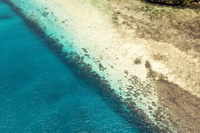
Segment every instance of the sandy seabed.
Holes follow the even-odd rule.
[[[84,57],[84,62],[91,65],[92,70],[109,82],[111,88],[114,88],[114,93],[118,95],[125,104],[127,104],[129,109],[136,111],[153,127],[161,131],[176,132],[200,132],[198,125],[200,125],[200,89],[200,67],[198,45],[200,35],[196,34],[196,30],[200,28],[199,23],[200,21],[198,9],[177,9],[170,7],[166,7],[148,4],[140,1],[101,0],[85,0],[87,1],[79,0],[34,0],[30,1],[24,0],[11,0],[16,7],[20,8],[22,13],[26,15],[31,21],[36,21],[49,37],[56,39],[59,43],[63,45],[63,51],[76,52],[79,56]],[[195,20],[195,29],[191,30],[188,25],[183,25],[186,23],[193,23],[191,19]],[[180,19],[177,14],[188,19]],[[191,35],[189,39],[187,35]]]

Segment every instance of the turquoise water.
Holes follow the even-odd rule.
[[[82,79],[73,74],[74,70],[62,62],[47,46],[43,39],[35,34],[24,22],[22,18],[14,13],[6,4],[0,2],[0,83],[0,133],[29,133],[27,132],[35,133],[47,132],[56,133],[54,132],[63,133],[79,132],[102,133],[108,132],[123,133],[130,133],[139,132],[139,131],[122,118],[112,107],[105,102],[105,96],[98,94],[95,87],[91,84],[89,85]]]

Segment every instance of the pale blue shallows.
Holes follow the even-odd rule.
[[[102,98],[103,97],[95,92],[95,88],[91,85],[90,86],[86,84],[79,78],[74,75],[71,71],[74,68],[69,68],[60,61],[47,46],[44,42],[43,39],[36,35],[30,28],[25,25],[22,18],[18,16],[4,3],[0,3],[0,133],[41,133],[45,132],[49,133],[66,133],[86,131],[92,133],[103,133],[108,132],[121,133],[138,132],[116,112],[108,106]]]

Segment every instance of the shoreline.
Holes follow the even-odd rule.
[[[111,89],[109,84],[108,81],[106,81],[104,77],[100,77],[96,72],[91,70],[91,66],[88,64],[84,63],[84,57],[80,57],[77,53],[73,52],[69,53],[65,52],[63,54],[63,45],[59,43],[57,39],[51,37],[46,35],[44,31],[45,30],[40,27],[39,27],[37,22],[29,20],[24,14],[22,14],[19,8],[18,8],[13,4],[9,2],[4,2],[7,4],[20,16],[24,19],[24,23],[29,26],[32,30],[34,32],[39,36],[45,39],[43,40],[48,44],[47,46],[61,61],[62,62],[69,67],[74,69],[73,72],[78,78],[83,78],[88,80],[84,80],[89,84],[95,85],[98,89],[96,90],[95,91],[104,97],[111,97],[111,99],[104,99],[107,104],[111,104],[108,102],[113,101],[114,101],[117,107],[118,106],[120,107],[118,108],[111,108],[114,110],[124,119],[133,126],[134,129],[138,131],[143,132],[152,132],[157,131],[154,129],[153,131],[152,127],[141,118],[140,114],[131,109],[127,111],[127,104],[125,104],[121,101],[120,96],[115,94],[113,89]],[[140,127],[135,126],[140,124]]]
[[[157,127],[163,130],[174,131],[179,131],[181,127],[177,127],[171,120],[173,114],[169,108],[160,103],[161,101],[158,91],[160,90],[155,81],[158,81],[162,78],[166,79],[165,75],[167,74],[166,66],[158,62],[158,63],[148,57],[149,56],[151,57],[147,51],[153,51],[152,48],[156,49],[160,46],[153,41],[145,41],[141,39],[136,39],[134,38],[137,43],[130,43],[132,38],[121,39],[121,34],[118,34],[117,31],[112,24],[109,24],[107,18],[100,19],[101,14],[95,9],[91,8],[85,7],[79,3],[67,2],[72,4],[64,7],[55,1],[44,1],[43,5],[35,9],[27,15],[29,19],[37,20],[45,30],[46,34],[61,43],[64,51],[70,47],[80,55],[84,57],[84,62],[91,65],[91,69],[110,83],[111,88],[115,88],[114,93],[121,97],[121,100],[128,105],[133,105],[130,110],[138,111],[142,117],[147,120],[147,123],[153,123]],[[62,37],[65,38],[66,34],[66,30],[71,31],[67,35],[71,34],[70,38],[79,37],[71,40],[71,43],[63,41]],[[49,29],[50,26],[44,26],[46,21],[41,19],[47,19],[48,23],[52,23],[55,29]],[[69,8],[70,6],[81,7],[82,13],[80,14],[79,10],[74,10]],[[153,115],[157,113],[161,113],[158,115],[164,115],[165,118],[163,118],[159,121],[156,116]],[[174,49],[174,53],[180,53],[180,55],[185,55],[173,47],[169,47]],[[53,11],[52,16],[48,18],[49,11]],[[146,43],[152,44],[151,47],[145,47]],[[75,16],[66,15],[68,13],[73,12]],[[92,12],[93,10],[94,14],[89,13],[89,19],[87,16],[88,12]],[[69,17],[69,20],[65,20],[64,16]],[[55,9],[59,6],[64,8],[62,9]],[[80,23],[80,22],[86,19],[89,21]],[[85,31],[89,26],[90,26],[90,31]],[[151,72],[153,72],[155,77],[152,78]],[[100,24],[101,28],[94,27]],[[42,7],[46,9],[43,13]],[[154,69],[161,70],[154,72]],[[169,44],[164,44],[167,48]],[[187,85],[183,86],[183,88],[187,88]],[[188,60],[191,58],[186,56]],[[102,31],[103,28],[106,31]],[[87,35],[93,35],[90,37]],[[105,39],[105,35],[108,35]],[[142,46],[141,43],[145,43]],[[174,61],[173,57],[171,61]],[[136,61],[136,65],[132,65],[135,63]],[[183,81],[177,81],[178,83]],[[175,119],[173,122],[177,122]],[[168,67],[173,67],[174,65]],[[194,68],[198,68],[198,66]]]

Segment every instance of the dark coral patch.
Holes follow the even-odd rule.
[[[13,18],[13,16],[5,14],[6,15],[1,15],[0,18],[1,20],[5,20]]]

